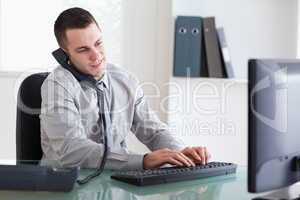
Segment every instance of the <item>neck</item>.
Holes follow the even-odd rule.
[[[94,76],[94,79],[98,81],[102,79],[105,73],[106,72],[102,72],[101,74]]]

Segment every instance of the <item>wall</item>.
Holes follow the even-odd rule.
[[[134,74],[139,79],[148,98],[152,107],[164,121],[167,119],[166,113],[162,112],[159,105],[162,98],[168,94],[168,88],[163,85],[168,82],[172,67],[172,37],[169,36],[173,34],[172,29],[172,25],[171,0],[166,0],[162,1],[156,0],[129,0],[124,2],[124,29],[123,27],[124,35],[122,48],[123,50],[123,63],[124,67]]]
[[[271,57],[280,58],[295,58],[297,55],[297,17],[298,9],[297,0],[228,0],[224,1],[216,0],[189,0],[189,4],[182,0],[173,0],[173,15],[215,16],[217,27],[223,26],[226,35],[235,73],[236,73],[238,78],[247,78],[247,58],[253,58]]]
[[[172,24],[173,20],[171,6],[172,8],[172,0],[162,0],[125,0],[124,3],[124,29],[123,27],[124,35],[122,48],[123,50],[123,59],[124,67],[135,75],[137,79],[139,79],[149,102],[152,108],[157,114],[161,120],[166,122],[167,118],[167,114],[161,107],[161,103],[163,99],[168,93],[168,85],[169,77],[172,72],[172,33],[173,35]],[[137,141],[135,137],[131,135],[129,139],[133,151],[142,152],[146,152],[147,148]]]
[[[297,54],[297,24],[298,19],[297,12],[298,8],[296,0],[292,0],[288,1],[284,0],[229,0],[225,1],[213,0],[191,0],[187,3],[181,0],[173,0],[172,13],[174,18],[179,15],[204,16],[215,16],[217,27],[224,27],[234,71],[238,79],[245,79],[236,81],[221,79],[211,79],[195,78],[188,80],[181,78],[171,78],[170,83],[174,86],[169,89],[169,95],[174,97],[169,99],[169,109],[168,122],[178,136],[187,144],[193,146],[207,146],[212,155],[213,160],[229,161],[243,165],[247,165],[247,84],[246,80],[247,76],[247,58],[295,58]],[[173,108],[178,110],[172,113]]]
[[[16,137],[15,130],[16,118],[15,120],[16,114],[16,97],[18,85],[18,81],[19,73],[10,73],[0,72],[0,91],[2,91],[2,95],[0,102],[0,111],[1,109],[0,118],[1,124],[0,145],[1,149],[0,154],[0,163],[12,163],[16,156],[16,150],[15,141]]]
[[[297,58],[300,58],[300,36],[299,38],[300,34],[300,26],[298,23],[298,31],[297,46]],[[298,10],[298,22],[300,22],[300,14],[299,9],[300,11],[300,5],[299,0],[298,1],[298,8],[297,6]]]
[[[169,101],[169,115],[168,122],[171,128],[172,132],[182,139],[187,146],[203,146],[207,147],[212,156],[212,160],[232,162],[242,165],[246,165],[247,161],[247,87],[247,81],[230,79],[196,78],[187,79],[181,78],[173,78],[170,80]]]

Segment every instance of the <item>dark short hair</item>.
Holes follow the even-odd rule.
[[[91,24],[94,23],[99,27],[95,19],[91,14],[91,13],[86,10],[82,9],[83,8],[74,7],[63,11],[58,17],[55,22],[54,27],[54,33],[59,46],[64,47],[65,47],[66,37],[66,31],[69,29],[85,28]]]

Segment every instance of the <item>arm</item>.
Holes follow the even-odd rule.
[[[144,168],[156,168],[161,166],[165,164],[170,164],[180,166],[193,166],[197,163],[206,164],[210,156],[205,147],[185,147],[183,143],[173,135],[171,133],[168,129],[167,125],[160,121],[153,111],[150,108],[144,97],[142,89],[137,91],[137,97],[135,103],[135,107],[133,123],[132,130],[140,141],[144,143],[148,148],[154,152],[147,154],[144,159]]]
[[[164,148],[168,148],[174,150],[181,150],[184,148],[184,144],[173,134],[169,131],[168,127],[165,123],[161,122],[157,116],[148,104],[141,88],[139,88],[136,95],[134,115],[133,122],[131,130],[137,137],[140,141],[146,145],[149,149],[153,151]]]

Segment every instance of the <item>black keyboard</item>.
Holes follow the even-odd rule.
[[[173,167],[161,168],[152,170],[130,171],[122,171],[114,173],[111,177],[113,179],[139,186],[153,185],[158,184],[166,183],[196,179],[209,177],[223,175],[232,174],[236,172],[237,165],[232,163],[218,162],[211,162],[205,165],[197,165],[194,167]]]

